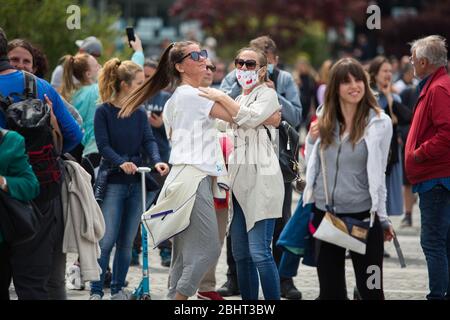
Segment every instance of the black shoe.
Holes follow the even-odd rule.
[[[300,291],[296,288],[291,277],[290,279],[285,279],[281,280],[280,285],[281,297],[291,300],[300,300],[302,299],[302,295]]]
[[[405,215],[401,222],[400,228],[411,227],[412,227],[412,215],[410,214],[405,214]]]
[[[357,288],[358,287],[354,287],[353,298],[353,300],[362,300],[362,298]]]
[[[227,281],[224,283],[222,287],[217,290],[217,294],[218,293],[223,297],[228,297],[238,295],[240,295],[240,292],[238,284],[237,279],[236,279],[232,277],[228,277]]]
[[[171,249],[167,248],[164,248],[160,250],[161,264],[162,266],[166,267],[170,267],[171,263]]]
[[[109,289],[111,285],[112,278],[112,274],[110,270],[108,269],[106,270],[104,281],[103,288],[105,288]],[[127,287],[129,283],[127,280],[125,280],[124,285],[124,287]]]
[[[105,273],[103,288],[110,288],[112,278],[112,274],[110,270],[108,268]]]

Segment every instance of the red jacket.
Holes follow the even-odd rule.
[[[450,177],[450,79],[445,68],[441,67],[435,73],[430,76],[421,92],[416,105],[410,130],[407,138],[405,150],[405,161],[406,175],[412,184],[417,184],[432,179],[439,178]]]

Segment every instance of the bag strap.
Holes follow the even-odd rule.
[[[9,131],[1,128],[0,129],[0,145],[1,145],[4,139],[4,138],[8,132]]]
[[[280,72],[278,68],[274,67],[273,73],[269,75],[269,79],[274,83],[275,91],[277,91],[278,77]]]
[[[23,71],[22,72],[24,76],[24,94],[25,98],[31,98],[36,99],[37,97],[37,85],[35,76],[27,72]]]
[[[323,178],[324,189],[326,201],[326,208],[330,213],[334,214],[334,211],[330,204],[329,198],[328,187],[326,171],[326,163],[322,146],[320,145],[319,144],[320,152],[321,167]]]

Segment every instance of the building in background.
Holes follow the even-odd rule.
[[[170,42],[182,39],[194,39],[198,41],[202,41],[204,36],[199,23],[196,21],[182,21],[178,18],[169,15],[169,9],[176,0],[86,0],[87,4],[97,9],[102,12],[113,6],[118,7],[122,13],[121,19],[117,23],[115,27],[119,30],[124,30],[124,35],[126,26],[133,26],[141,39],[145,50],[146,56],[159,56],[161,50],[165,48]],[[123,43],[123,39],[118,39],[117,46],[120,47]]]

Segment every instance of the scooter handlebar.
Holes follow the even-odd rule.
[[[138,167],[137,172],[142,173],[147,173],[152,171],[152,169],[148,167]]]

